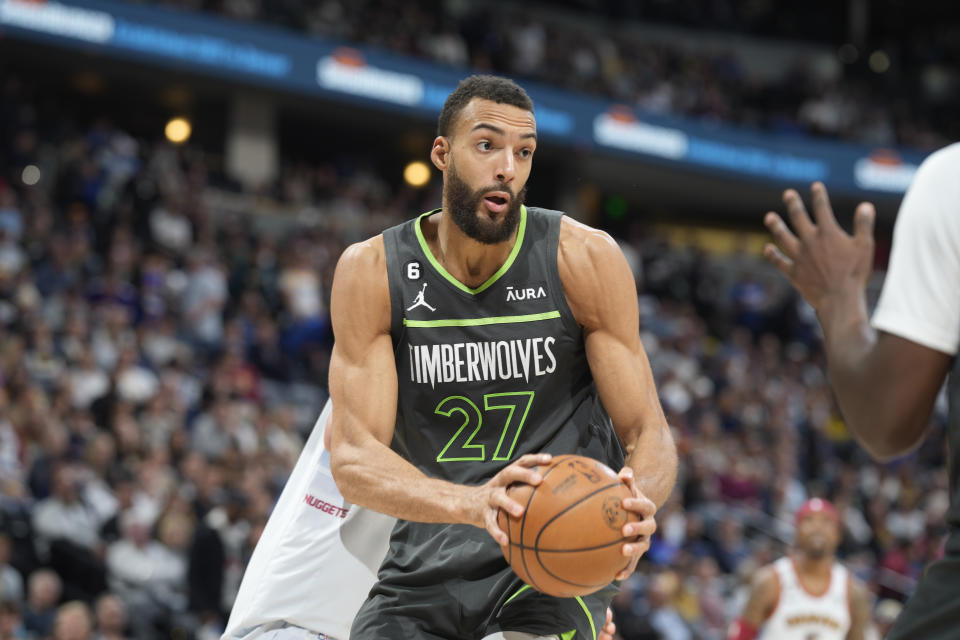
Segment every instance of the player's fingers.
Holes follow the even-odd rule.
[[[613,621],[613,611],[608,607],[606,611],[606,621],[601,629],[601,633],[598,637],[598,640],[613,640],[614,635],[616,632],[616,625]]]
[[[501,530],[497,522],[497,511],[493,510],[487,510],[484,520],[486,529],[498,544],[505,545],[509,543],[509,539],[506,533]]]
[[[770,232],[776,244],[784,253],[792,258],[798,256],[800,249],[800,241],[791,231],[785,221],[777,214],[773,212],[768,212],[764,218],[764,224]]]
[[[825,186],[822,182],[816,181],[811,187],[811,193],[813,214],[817,224],[823,228],[839,228],[830,203],[828,193]]]
[[[649,539],[639,539],[639,540],[626,543],[623,544],[622,553],[625,556],[630,556],[637,560],[649,549],[650,545]]]
[[[764,257],[783,274],[789,278],[793,276],[794,262],[782,253],[778,247],[769,243],[764,246],[763,253]]]
[[[545,465],[549,464],[552,458],[552,455],[548,453],[537,453],[535,454],[525,454],[511,464],[511,466],[516,465],[527,467],[533,467],[539,465]]]
[[[638,496],[642,495],[637,486],[634,477],[634,472],[632,468],[628,466],[625,466],[619,471],[618,476],[627,486],[633,496]]]
[[[627,579],[635,570],[640,558],[649,547],[648,542],[645,546],[631,545],[628,552],[628,545],[624,545],[624,549],[623,554],[626,556],[631,556],[632,558],[626,568],[622,570],[615,575],[614,579],[620,581]]]
[[[499,472],[493,479],[494,484],[505,487],[518,482],[536,486],[542,482],[542,476],[538,471],[536,466],[528,467],[515,464],[511,464]]]
[[[854,217],[854,236],[857,241],[863,243],[873,240],[874,227],[876,214],[873,204],[868,202],[864,202],[857,206]]]
[[[655,519],[651,517],[635,522],[629,522],[622,527],[622,535],[626,538],[630,538],[639,537],[639,539],[648,539],[657,531],[657,524]]]
[[[517,518],[522,516],[524,509],[523,505],[509,496],[505,488],[494,488],[489,494],[487,501],[487,507],[490,507],[486,510],[485,519],[489,516],[491,511],[495,520],[497,509],[501,509],[511,516]]]
[[[791,224],[796,234],[801,240],[813,234],[816,230],[806,210],[800,195],[794,189],[788,189],[783,193],[783,198]]]
[[[656,506],[648,497],[641,495],[624,499],[622,504],[625,509],[638,515],[642,520],[653,519],[656,512]]]

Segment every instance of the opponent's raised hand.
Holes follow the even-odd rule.
[[[809,215],[799,194],[791,189],[784,192],[783,198],[790,223],[789,227],[776,212],[768,212],[763,220],[776,242],[764,246],[764,256],[788,278],[791,283],[815,309],[820,310],[825,301],[835,295],[845,296],[856,290],[863,290],[872,270],[874,250],[873,230],[875,215],[874,206],[869,203],[861,203],[854,213],[854,235],[847,234],[838,224],[831,207],[827,191],[823,183],[817,182],[811,186],[813,218]]]

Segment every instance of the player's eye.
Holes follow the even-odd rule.
[[[477,143],[477,148],[482,151],[488,151],[492,149],[492,143],[488,140],[482,140]]]
[[[520,150],[520,156],[525,159],[531,157],[533,153],[533,150],[529,148],[525,148]]]

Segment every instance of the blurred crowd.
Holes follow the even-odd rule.
[[[170,637],[217,638],[250,554],[323,402],[331,340],[327,303],[333,265],[345,245],[430,207],[439,196],[389,183],[357,161],[285,168],[279,181],[258,194],[240,192],[218,174],[216,158],[200,149],[135,138],[107,122],[73,123],[68,112],[34,96],[32,87],[13,74],[0,77],[0,638],[73,640]],[[681,467],[678,489],[659,517],[659,535],[640,572],[627,582],[615,606],[623,640],[723,637],[723,628],[742,605],[744,585],[755,568],[777,557],[791,538],[791,512],[810,494],[834,499],[845,518],[844,558],[889,608],[907,595],[924,564],[939,553],[947,495],[939,416],[926,446],[910,457],[886,467],[871,463],[850,439],[831,399],[812,315],[754,253],[719,255],[670,243],[647,231],[623,240],[640,285],[642,331],[667,415],[680,447]]]
[[[834,50],[845,42],[843,10],[836,3],[822,2],[815,10],[808,2],[791,9],[769,2],[658,3],[566,2],[564,10],[525,3],[468,3],[456,1],[344,0],[265,2],[261,0],[145,0],[159,4],[215,12],[244,21],[272,23],[326,38],[401,52],[461,69],[485,70],[605,97],[650,113],[685,116],[716,123],[732,123],[771,132],[823,136],[874,145],[900,145],[925,149],[936,148],[958,136],[955,114],[958,78],[951,70],[960,50],[960,28],[933,19],[910,30],[911,38],[899,37],[873,46],[897,46],[892,65],[881,75],[868,70],[865,62],[871,50],[846,49],[838,74],[823,75],[819,62],[799,53],[774,76],[749,71],[741,56],[763,54],[696,46],[705,28],[800,40],[830,32]],[[698,30],[653,40],[631,28],[654,20],[697,26]]]

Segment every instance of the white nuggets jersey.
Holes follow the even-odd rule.
[[[323,447],[323,435],[332,405],[328,402],[316,423],[270,517],[248,565],[222,638],[254,638],[259,634],[250,632],[257,627],[284,623],[342,639],[348,638],[351,622],[375,581],[377,571],[388,549],[389,538],[395,519],[347,503],[340,494],[330,473],[329,454]]]
[[[765,640],[845,640],[851,625],[851,617],[849,601],[849,586],[850,578],[848,570],[838,563],[833,564],[829,586],[823,594],[814,595],[807,591],[800,581],[791,557],[778,559],[773,565],[779,582],[779,599],[773,612],[764,625],[761,638]]]

